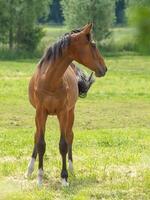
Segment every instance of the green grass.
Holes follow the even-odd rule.
[[[118,57],[109,57],[105,59],[109,70],[105,78],[96,80],[89,93],[87,98],[78,100],[76,108],[76,117],[74,129],[75,136],[73,149],[75,176],[70,175],[69,180],[70,184],[69,188],[62,188],[60,182],[61,159],[58,151],[59,132],[58,123],[55,117],[50,117],[47,122],[46,138],[47,148],[44,160],[45,175],[43,188],[39,189],[36,186],[37,164],[31,180],[25,180],[24,175],[32,151],[33,141],[33,137],[35,128],[34,123],[34,116],[35,112],[29,103],[27,92],[29,79],[35,68],[37,60],[11,61],[0,61],[0,199],[5,200],[48,200],[52,199],[85,200],[91,199],[124,200],[146,200],[150,199],[150,104],[150,89],[149,91],[150,81],[149,77],[150,71],[150,57],[142,56],[122,56]]]

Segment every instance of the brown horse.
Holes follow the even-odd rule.
[[[91,34],[92,24],[88,24],[81,29],[78,29],[66,34],[57,42],[51,47],[47,50],[37,67],[36,71],[32,77],[29,86],[29,98],[31,103],[36,110],[35,122],[36,126],[36,130],[34,140],[34,147],[31,160],[28,166],[27,176],[30,176],[34,169],[34,163],[38,153],[39,161],[38,170],[38,185],[42,185],[43,173],[43,156],[45,152],[46,147],[45,138],[44,140],[45,128],[46,122],[48,115],[56,115],[59,121],[60,127],[60,137],[59,148],[62,159],[62,167],[61,176],[63,186],[68,186],[67,177],[68,179],[68,174],[66,166],[66,156],[68,152],[69,168],[71,170],[73,169],[72,160],[73,162],[72,155],[73,131],[72,129],[74,121],[74,112],[75,104],[77,100],[78,96],[78,85],[76,76],[71,66],[69,66],[72,62],[74,60],[84,65],[88,68],[95,72],[95,74],[98,78],[104,76],[107,70],[104,61],[97,48],[95,44],[91,39]]]

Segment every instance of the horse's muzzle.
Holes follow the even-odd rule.
[[[101,70],[103,69],[99,69],[96,73],[95,71],[95,76],[97,77],[101,77],[105,76],[105,75],[107,71],[107,67],[104,68],[106,69]]]

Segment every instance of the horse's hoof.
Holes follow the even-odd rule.
[[[44,173],[42,169],[39,169],[38,173],[37,182],[38,187],[41,187],[43,182],[43,175]]]
[[[69,167],[68,168],[71,174],[72,172],[72,175],[74,170],[73,169],[73,164],[71,160],[67,161],[69,162]]]
[[[39,179],[38,177],[37,181],[37,185],[39,188],[42,187],[42,183],[43,183],[42,179]]]
[[[64,177],[63,179],[62,177],[61,183],[62,181],[62,186],[64,187],[68,187],[69,185],[69,184]]]
[[[34,170],[34,168],[29,167],[26,173],[25,172],[25,177],[28,178],[31,176]]]
[[[24,177],[26,179],[29,177],[28,172],[25,172]]]
[[[42,176],[38,176],[37,181],[37,186],[40,187],[42,186],[43,182],[43,177]]]
[[[28,169],[25,175],[26,178],[30,177],[32,174],[34,170],[34,168],[35,158],[31,158],[31,159],[28,165]]]
[[[32,173],[34,170],[35,169],[29,169],[28,167],[28,169],[24,176],[26,177],[24,178],[28,178],[31,177]]]

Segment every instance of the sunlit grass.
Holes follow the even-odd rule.
[[[35,128],[34,121],[34,110],[28,102],[28,85],[29,79],[35,68],[37,60],[21,61],[0,61],[0,156],[0,199],[5,200],[24,200],[74,199],[78,200],[97,199],[109,199],[124,200],[137,199],[148,200],[150,197],[150,134],[150,105],[149,101],[150,97],[150,81],[149,77],[150,71],[150,57],[142,56],[124,56],[120,57],[109,57],[105,59],[109,70],[105,78],[96,80],[89,93],[86,99],[79,99],[76,108],[76,117],[74,129],[75,136],[73,149],[75,174],[69,177],[70,187],[65,189],[61,187],[60,180],[61,161],[58,148],[59,134],[59,130],[58,123],[55,117],[50,117],[47,122],[46,137],[47,148],[45,156],[44,168],[45,172],[43,188],[39,189],[36,186],[37,164],[31,180],[25,180],[24,175],[32,151],[33,143],[33,137]]]

